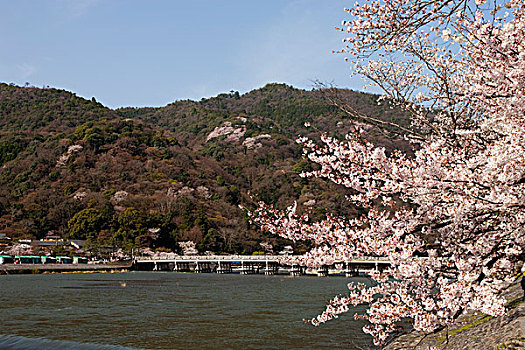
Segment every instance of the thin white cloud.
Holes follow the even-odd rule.
[[[16,68],[18,72],[18,79],[19,79],[23,80],[28,78],[38,69],[34,66],[26,63],[16,64]]]
[[[58,5],[63,14],[66,18],[73,19],[80,17],[84,15],[95,5],[101,1],[99,0],[59,0]]]

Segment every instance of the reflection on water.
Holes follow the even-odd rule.
[[[304,323],[302,319],[312,317],[322,311],[326,302],[333,296],[345,292],[349,278],[337,277],[323,278],[311,277],[253,276],[152,272],[133,272],[114,274],[14,275],[0,276],[0,349],[125,349],[129,348],[160,349],[271,349],[279,348],[296,349],[372,348],[370,338],[362,333],[363,322],[353,320],[354,311],[320,327],[313,327]]]

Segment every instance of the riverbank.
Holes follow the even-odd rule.
[[[126,263],[96,264],[8,264],[0,265],[0,275],[17,274],[32,274],[55,273],[79,273],[102,272],[127,272],[131,270],[132,266],[131,262]]]
[[[388,345],[384,350],[402,350],[409,349],[420,350],[432,348],[453,350],[458,349],[470,349],[474,350],[485,349],[525,349],[525,303],[522,298],[523,292],[518,282],[514,283],[507,290],[506,295],[508,310],[506,315],[499,317],[494,317],[481,314],[469,313],[460,317],[449,329],[425,336],[415,332],[401,336]]]

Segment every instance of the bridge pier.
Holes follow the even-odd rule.
[[[328,266],[329,265],[321,265],[317,270],[317,274],[318,276],[327,277],[329,273]]]
[[[267,261],[265,262],[264,273],[266,275],[274,275],[278,273],[279,266],[277,262],[273,262]]]
[[[354,267],[351,263],[347,262],[345,262],[344,265],[344,273],[346,277],[357,277],[359,274],[358,269],[354,268]]]
[[[295,276],[300,276],[305,274],[304,267],[299,265],[292,265],[290,272],[290,275]]]
[[[175,266],[173,265],[175,264],[163,261],[154,261],[153,264],[153,271],[171,271],[172,269],[171,265],[172,266]]]
[[[255,274],[256,272],[255,265],[248,263],[244,263],[246,262],[242,261],[241,264],[240,274],[243,275],[251,274]]]
[[[219,260],[217,265],[216,268],[216,273],[221,274],[232,273],[232,266],[231,262],[222,262]]]
[[[389,264],[381,263],[382,264],[376,263],[377,266],[375,267],[381,272],[382,272],[389,267]]]
[[[182,262],[176,261],[174,265],[173,271],[178,272],[188,272],[190,271],[189,262]]]
[[[153,271],[168,271],[169,269],[169,264],[164,262],[154,262],[154,263]]]
[[[210,273],[211,271],[211,266],[209,262],[202,262],[196,261],[195,263],[195,267],[194,272],[197,273]]]

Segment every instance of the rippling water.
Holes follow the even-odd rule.
[[[316,277],[254,276],[153,272],[133,272],[117,274],[0,275],[0,349],[42,350],[47,349],[302,349],[344,349],[371,348],[371,339],[360,331],[364,323],[353,320],[353,312],[320,327],[313,327],[303,322],[303,318],[310,318],[322,311],[327,300],[337,294],[344,293],[350,278],[337,277],[321,278]]]

